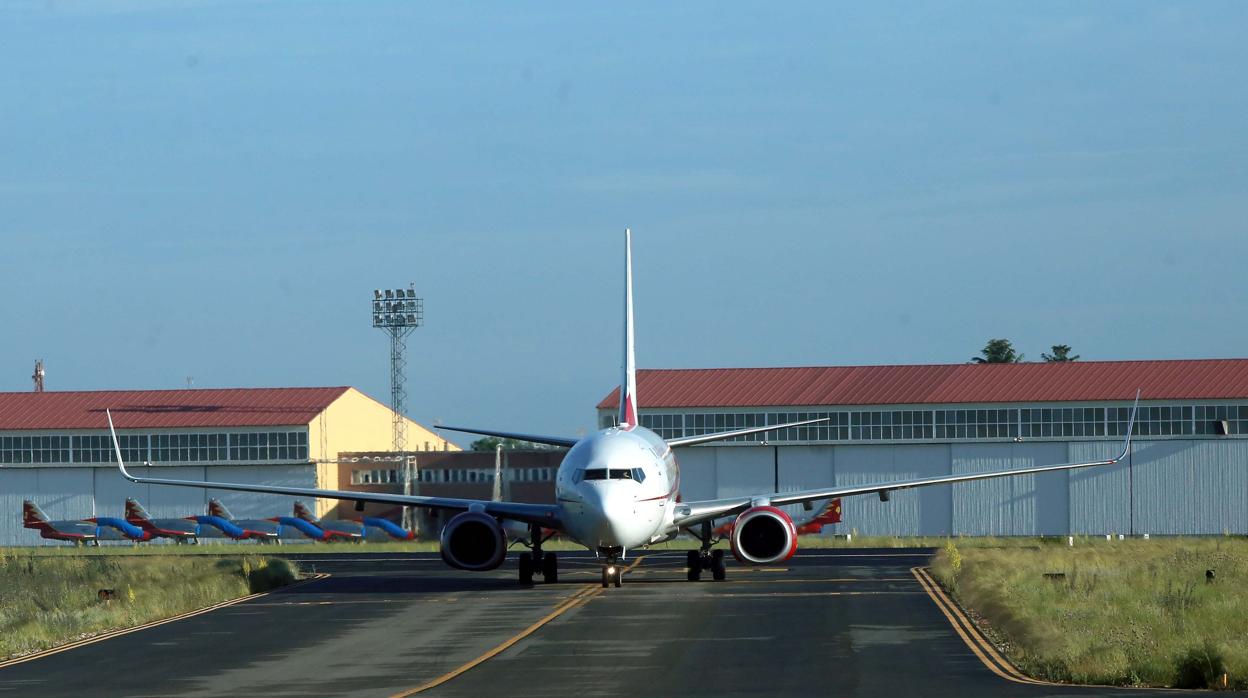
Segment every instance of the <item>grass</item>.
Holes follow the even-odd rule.
[[[931,564],[933,574],[1020,669],[1035,678],[1064,682],[1197,688],[1220,687],[1224,672],[1231,688],[1248,689],[1248,539],[1221,537],[1112,541],[1094,538],[1077,540],[1075,545],[967,545],[970,539],[947,540]],[[1205,572],[1215,570],[1214,584],[1206,584]]]
[[[48,554],[46,549],[0,550],[0,659],[31,653],[110,630],[131,627],[293,582],[298,570],[288,561],[254,555],[237,555],[225,558],[107,554],[86,554],[70,549],[68,554]],[[101,602],[98,595],[100,589],[114,589],[115,599]],[[119,553],[131,553],[130,549],[118,548]]]

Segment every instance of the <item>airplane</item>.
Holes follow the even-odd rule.
[[[328,540],[326,533],[318,527],[307,522],[291,517],[274,517],[267,519],[235,519],[227,507],[216,498],[210,498],[207,507],[207,515],[191,517],[198,522],[211,525],[222,531],[227,537],[237,540],[256,540],[261,543],[272,542],[280,543],[286,526],[295,529],[312,540]]]
[[[23,500],[23,527],[38,530],[41,537],[45,539],[66,541],[80,546],[85,544],[98,545],[99,535],[99,526],[95,523],[83,520],[50,520],[38,505],[30,500]]]
[[[164,537],[173,539],[177,544],[188,543],[197,543],[201,530],[200,525],[192,519],[183,518],[163,519],[152,519],[144,507],[135,498],[127,498],[125,504],[125,521],[148,532],[154,537]]]
[[[387,519],[378,517],[364,517],[358,522],[343,520],[327,520],[318,518],[301,501],[295,500],[294,505],[294,517],[317,526],[325,532],[326,540],[338,539],[360,541],[366,539],[376,531],[390,538],[400,540],[412,540],[416,537],[414,531],[408,531]]]
[[[209,482],[134,476],[126,470],[110,411],[105,410],[121,475],[133,483],[205,488],[433,508],[457,512],[440,530],[441,558],[452,567],[472,571],[494,570],[503,564],[509,544],[505,522],[529,525],[529,541],[520,541],[531,550],[518,555],[519,581],[530,585],[537,571],[548,584],[559,580],[556,553],[543,551],[544,529],[554,531],[596,553],[601,563],[601,585],[621,587],[627,551],[670,540],[687,531],[701,542],[698,549],[687,552],[688,580],[695,581],[708,569],[716,582],[727,577],[723,549],[714,549],[713,521],[734,516],[729,548],[742,565],[765,565],[793,557],[798,544],[797,527],[781,506],[849,496],[876,495],[886,502],[894,490],[1112,465],[1127,457],[1135,415],[1134,407],[1121,455],[1104,460],[846,485],[834,485],[789,492],[762,491],[754,494],[695,501],[680,499],[680,470],[672,449],[825,421],[820,419],[666,439],[639,424],[635,361],[631,231],[625,231],[622,370],[617,425],[577,438],[462,427],[440,427],[462,432],[522,440],[569,448],[556,472],[555,503],[545,504],[234,483]]]
[[[136,542],[150,541],[153,535],[121,519],[113,517],[95,517],[79,520],[67,520],[51,521],[37,504],[30,500],[24,500],[23,507],[23,527],[39,530],[42,538],[54,540],[61,540],[78,544],[88,544],[97,545],[100,540],[130,540]]]
[[[343,520],[326,520],[317,518],[301,501],[295,500],[293,507],[294,518],[313,524],[324,531],[325,540],[347,540],[358,541],[363,539],[366,534],[365,527],[362,523]]]
[[[804,535],[816,535],[821,533],[824,525],[841,523],[841,502],[839,498],[829,499],[821,508],[803,517],[793,519],[793,523],[799,536]],[[715,528],[714,535],[721,539],[730,538],[734,527],[733,522],[729,521]]]

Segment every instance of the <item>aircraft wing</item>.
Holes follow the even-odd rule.
[[[783,424],[767,425],[686,437],[666,439],[666,443],[671,447],[687,446],[727,439],[756,433],[774,431],[811,424],[829,421],[830,418],[825,417]]]
[[[675,506],[674,527],[681,529],[706,521],[738,514],[757,504],[777,506],[796,504],[828,498],[853,496],[874,493],[885,499],[890,491],[943,484],[947,484],[1109,465],[1122,461],[1128,455],[1139,397],[1138,393],[1127,427],[1127,434],[1121,453],[1115,458],[1096,461],[1039,466],[1019,469],[929,477],[846,486],[838,486],[782,493],[763,494],[702,501],[687,501]]]
[[[477,510],[496,517],[530,523],[536,523],[551,529],[562,529],[556,505],[549,505],[424,496],[279,486],[141,477],[134,476],[126,470],[110,414],[107,415],[119,469],[124,478],[135,483],[263,493],[305,497],[316,497],[352,501],[381,503],[407,506],[454,510]]]
[[[579,441],[575,438],[518,433],[492,430],[488,430],[440,425],[436,425],[435,429],[444,429],[468,433],[497,437],[570,448]]]

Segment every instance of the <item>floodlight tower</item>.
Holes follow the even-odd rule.
[[[392,444],[394,452],[402,459],[402,481],[405,494],[412,494],[414,475],[411,459],[406,452],[406,414],[405,359],[406,337],[423,323],[423,299],[417,298],[411,283],[407,289],[395,289],[375,290],[372,302],[372,326],[386,332],[390,339],[390,366],[392,426]],[[414,522],[410,507],[403,507],[403,528],[413,530]]]

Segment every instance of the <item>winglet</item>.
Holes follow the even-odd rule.
[[[638,427],[638,406],[636,400],[636,378],[633,304],[632,264],[631,247],[631,229],[626,229],[625,234],[626,245],[625,256],[624,342],[622,374],[620,388],[620,398],[618,420],[621,426]]]
[[[1124,460],[1127,456],[1129,451],[1139,404],[1141,394],[1141,390],[1137,388],[1135,399],[1126,430],[1126,436],[1121,454],[1110,462],[1115,463]]]
[[[118,465],[120,472],[125,479],[131,482],[139,482],[138,478],[134,477],[126,470],[121,451],[118,438],[114,426],[110,411],[106,409],[106,414],[117,460]]]

